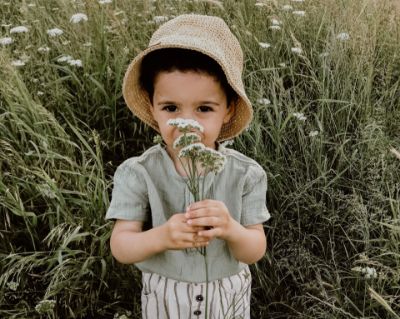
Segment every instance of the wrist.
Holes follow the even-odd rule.
[[[155,230],[155,235],[157,239],[157,245],[156,243],[157,248],[156,248],[158,252],[162,252],[169,249],[167,238],[167,231],[165,225],[166,224],[164,224],[152,229]]]
[[[230,216],[230,219],[227,225],[224,237],[222,239],[229,243],[233,243],[237,237],[237,235],[241,230],[242,226],[234,219]]]

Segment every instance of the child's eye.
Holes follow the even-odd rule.
[[[175,105],[167,105],[163,107],[162,110],[164,110],[168,112],[176,112],[177,108]]]
[[[210,107],[208,106],[201,106],[197,109],[201,112],[210,112],[214,110]]]

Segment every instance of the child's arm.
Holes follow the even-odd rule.
[[[186,215],[189,224],[196,226],[212,226],[212,229],[201,231],[198,233],[211,241],[215,237],[225,240],[228,244],[232,254],[239,261],[249,264],[255,263],[264,256],[266,249],[266,239],[262,224],[258,224],[245,227],[232,218],[227,208],[223,202],[214,200],[206,200],[194,203],[189,206]]]
[[[206,246],[208,243],[208,239],[197,235],[198,231],[204,229],[203,227],[197,227],[191,226],[186,223],[186,219],[183,214],[175,214],[164,224],[146,231],[142,231],[143,222],[135,221],[117,220],[113,229],[110,242],[111,251],[114,257],[120,262],[126,264],[130,264],[143,261],[158,253],[162,252],[169,249],[180,249]]]

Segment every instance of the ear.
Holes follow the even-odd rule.
[[[228,111],[224,118],[223,123],[225,124],[229,122],[235,113],[236,107],[236,103],[235,103],[232,101],[229,106],[228,109]]]

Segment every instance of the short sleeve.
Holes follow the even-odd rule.
[[[111,202],[106,214],[106,219],[119,219],[135,221],[146,221],[149,204],[148,203],[147,187],[143,177],[142,179],[139,169],[130,163],[124,162],[117,169],[114,175],[114,181]]]
[[[270,219],[271,217],[266,205],[267,179],[265,171],[259,166],[254,165],[249,168],[245,177],[245,181],[243,189],[242,200],[242,205],[241,224],[244,226],[258,224],[262,223]]]

